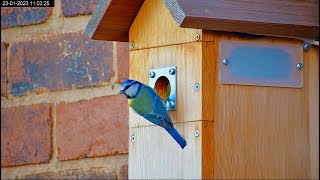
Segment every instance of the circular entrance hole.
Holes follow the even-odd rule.
[[[169,97],[171,89],[170,84],[170,83],[167,77],[163,76],[162,76],[158,78],[155,84],[155,87],[154,88],[157,93],[163,101]]]

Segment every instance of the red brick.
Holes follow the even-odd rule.
[[[49,17],[50,16],[51,8],[43,7],[25,7],[21,8],[15,7],[8,7],[2,8],[1,6],[1,29],[12,27],[24,26],[25,25],[37,24],[45,22]]]
[[[120,169],[119,179],[128,179],[128,164],[124,164],[126,165],[123,165]]]
[[[64,16],[76,16],[81,15],[92,14],[96,8],[97,5],[99,1],[97,0],[62,0],[61,2]]]
[[[78,33],[69,33],[56,35],[52,35],[47,37],[40,37],[32,41],[15,43],[10,46],[9,77],[9,92],[16,96],[20,96],[28,92],[35,92],[39,93],[49,91],[64,90],[74,88],[81,88],[95,86],[110,81],[113,72],[112,68],[113,55],[112,42],[90,40],[86,34]]]
[[[81,101],[73,103],[62,103],[57,106],[57,135],[58,157],[59,160],[63,160],[76,159],[86,157],[92,157],[101,156],[119,153],[128,153],[128,109],[127,100],[120,95],[115,95],[113,96],[108,96],[87,101]]]
[[[52,156],[52,145],[51,140],[52,122],[50,118],[50,104],[41,104],[39,105],[35,105],[23,107],[5,108],[1,110],[1,167],[10,166],[39,163],[44,163],[49,162]]]
[[[126,80],[128,79],[129,73],[129,60],[128,43],[126,42],[117,42],[117,60],[118,78],[118,82],[121,83]]]
[[[105,168],[92,168],[86,171],[85,171],[81,169],[76,169],[61,171],[56,172],[52,172],[37,174],[32,174],[20,177],[18,178],[23,179],[117,179],[116,173],[112,171],[112,172],[109,171]]]
[[[6,62],[7,58],[6,60],[7,53],[6,55],[6,48],[4,43],[2,41],[1,43],[1,96],[7,96],[7,82],[6,67],[7,63]]]

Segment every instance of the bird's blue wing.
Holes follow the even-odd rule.
[[[153,109],[154,113],[159,114],[161,114],[163,116],[163,120],[168,124],[171,126],[173,126],[172,122],[167,110],[164,105],[163,101],[159,98],[161,97],[156,96],[158,97],[155,97],[155,104]]]
[[[128,104],[132,107],[133,107],[136,112],[151,122],[162,127],[167,128],[165,129],[172,127],[173,125],[171,121],[170,117],[161,99],[156,93],[153,89],[148,86],[143,85],[139,93],[136,97],[131,100],[131,103]]]
[[[171,127],[164,119],[164,117],[162,115],[153,113],[150,113],[143,116],[143,117],[150,121],[151,122],[164,128],[167,129]]]
[[[173,124],[169,115],[160,97],[156,94],[152,88],[148,89],[152,95],[153,100],[153,104],[152,111],[149,113],[144,115],[144,117],[155,124],[156,124],[167,129],[173,126]]]

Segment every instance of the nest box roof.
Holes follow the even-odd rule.
[[[307,0],[303,1],[291,0],[217,0],[162,0],[172,15],[178,26],[185,28],[192,28],[208,30],[234,32],[280,36],[298,37],[305,38],[319,38],[319,0]],[[144,0],[100,0],[96,10],[93,15],[88,24],[85,31],[93,39],[99,40],[122,41],[128,41],[130,27],[143,4]]]

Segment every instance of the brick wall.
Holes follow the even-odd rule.
[[[92,14],[99,0],[55,0],[55,8],[1,8],[1,174],[1,178],[60,179],[64,178],[113,179],[122,179],[127,178],[128,166],[128,106],[125,98],[117,94],[119,90],[119,83],[128,77],[128,44],[115,42],[90,40],[86,35],[82,33]]]

